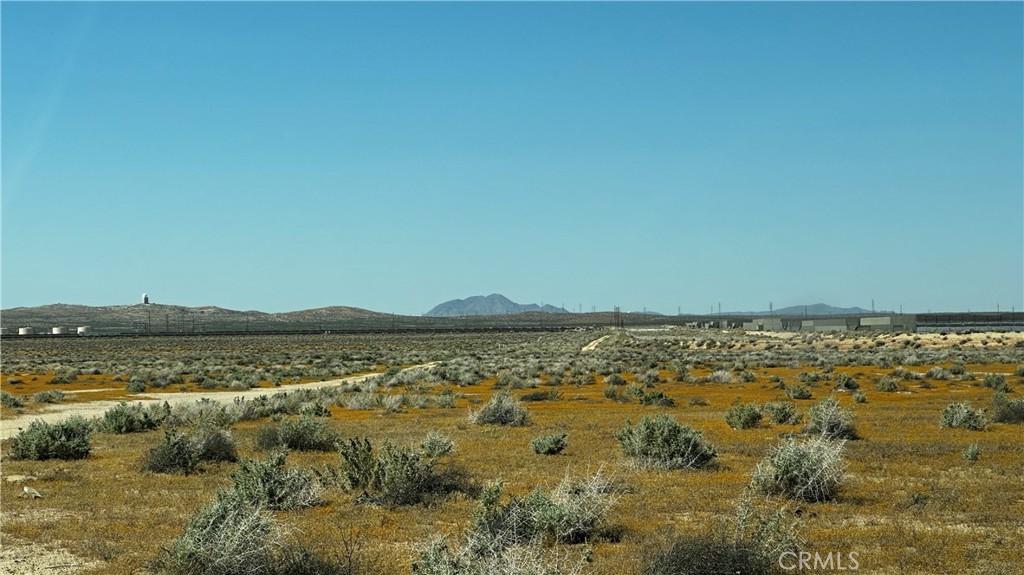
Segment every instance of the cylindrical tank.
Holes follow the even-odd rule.
[[[53,327],[51,333],[54,335],[63,335],[67,333],[67,331],[65,327]]]
[[[77,329],[77,334],[81,336],[85,336],[92,335],[92,326],[79,326]]]
[[[31,327],[23,327],[18,330],[19,335],[32,335],[33,333],[33,328]]]

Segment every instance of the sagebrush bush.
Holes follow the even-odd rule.
[[[426,457],[435,458],[450,454],[454,449],[454,443],[452,439],[446,435],[436,431],[430,431],[423,440],[420,445],[420,450]]]
[[[771,402],[765,403],[762,407],[762,411],[768,414],[771,421],[776,424],[791,425],[799,423],[802,418],[798,412],[795,404],[791,402],[779,401],[781,402]]]
[[[351,438],[340,445],[339,450],[341,476],[345,487],[351,490],[363,490],[360,502],[390,506],[412,505],[424,502],[433,496],[463,489],[462,480],[457,469],[452,468],[449,474],[439,473],[435,466],[435,458],[419,450],[401,447],[385,442],[379,451],[375,451],[368,438]]]
[[[970,444],[962,453],[962,457],[967,461],[978,461],[981,452],[979,444],[975,442]]]
[[[784,553],[798,552],[802,545],[802,541],[797,532],[798,524],[785,509],[765,510],[756,509],[751,502],[749,495],[745,495],[738,507],[735,517],[728,523],[721,521],[714,530],[668,536],[666,542],[645,548],[640,561],[643,575],[708,575],[712,573],[754,575],[770,575],[777,572],[778,559]]]
[[[983,379],[983,385],[998,392],[1007,392],[1009,389],[1005,376],[1001,374],[991,373],[987,373]]]
[[[92,427],[89,422],[79,416],[73,416],[63,421],[51,424],[38,420],[32,421],[27,428],[19,432],[11,441],[9,455],[13,459],[45,460],[49,459],[76,460],[88,457],[91,451],[91,440]]]
[[[867,403],[867,397],[861,390],[857,390],[853,392],[852,397],[855,403]]]
[[[725,419],[726,423],[733,429],[747,429],[757,427],[763,418],[763,414],[756,404],[752,403],[748,404],[738,404],[734,405],[726,412]]]
[[[21,398],[11,394],[6,391],[2,391],[0,394],[0,407],[11,409],[15,409],[24,407],[24,402]]]
[[[257,506],[264,506],[273,510],[287,510],[320,505],[323,501],[321,497],[323,488],[312,472],[308,470],[285,467],[286,451],[271,452],[265,460],[240,459],[239,470],[232,475],[233,485],[232,489]]]
[[[643,394],[639,400],[642,405],[649,406],[671,407],[675,405],[675,401],[660,391],[654,391]]]
[[[505,389],[495,394],[487,404],[477,411],[470,411],[469,420],[473,423],[479,425],[493,425],[526,426],[530,423],[528,410],[519,400],[509,394]]]
[[[280,532],[272,518],[261,512],[261,507],[244,495],[234,490],[220,491],[215,501],[197,512],[191,517],[184,533],[154,563],[155,572],[171,575],[226,575],[271,574],[275,572],[274,552],[280,547]]]
[[[891,375],[886,375],[879,379],[876,385],[876,389],[885,392],[895,392],[901,390],[900,380],[899,378]]]
[[[309,415],[303,415],[297,418],[283,421],[277,425],[268,425],[258,431],[256,440],[257,448],[264,450],[272,450],[282,448],[304,451],[333,451],[337,446],[341,438],[339,433],[333,430],[327,422],[320,418]]]
[[[812,397],[812,393],[805,385],[794,385],[786,388],[786,397],[792,399],[809,399]]]
[[[157,473],[182,473],[187,475],[194,471],[199,460],[197,451],[192,441],[183,433],[176,430],[167,430],[163,441],[154,448],[150,450],[145,467],[145,470]]]
[[[567,445],[567,434],[552,434],[539,436],[531,441],[531,447],[535,454],[552,455],[561,453]]]
[[[66,396],[63,391],[55,389],[35,393],[33,396],[33,401],[37,403],[58,403],[65,400]]]
[[[851,391],[859,389],[859,385],[855,378],[847,374],[841,373],[836,375],[835,380],[834,389]]]
[[[688,426],[681,425],[665,413],[652,417],[644,416],[635,427],[627,420],[626,426],[615,435],[623,451],[636,466],[668,469],[701,467],[711,462],[717,455],[715,447],[703,439],[701,433]]]
[[[151,403],[144,406],[142,402],[131,404],[122,401],[119,405],[107,410],[97,424],[99,430],[108,433],[120,434],[142,432],[157,429],[170,414],[170,407],[167,402],[159,403]]]
[[[204,425],[195,430],[191,439],[199,461],[217,462],[221,461],[234,462],[238,460],[237,447],[229,431],[212,425]]]
[[[962,402],[960,403],[950,403],[940,414],[940,426],[948,428],[960,428],[978,431],[985,429],[987,423],[983,412],[979,410],[974,410],[969,402]]]
[[[549,493],[540,488],[536,488],[523,497],[510,497],[506,503],[501,503],[503,484],[500,480],[489,484],[485,487],[474,515],[474,533],[489,545],[505,547],[532,543],[543,537],[565,543],[581,543],[591,538],[596,532],[608,511],[618,498],[610,480],[601,469],[593,475],[582,480],[575,480],[567,473],[557,487]]]
[[[993,413],[992,418],[994,422],[1001,423],[1024,423],[1024,398],[1016,399],[1010,399],[1004,392],[996,392],[993,397]]]
[[[812,406],[809,413],[809,423],[805,429],[807,433],[821,436],[826,439],[856,439],[857,435],[855,430],[853,413],[849,410],[842,408],[834,398],[828,397]]]
[[[731,372],[724,370],[716,370],[706,377],[706,381],[716,383],[721,383],[726,384],[734,382],[734,378]]]
[[[823,437],[800,441],[790,440],[771,449],[768,455],[757,466],[752,473],[751,486],[757,491],[767,495],[781,495],[800,500],[811,502],[830,501],[834,500],[845,478],[843,456],[845,441],[832,441]]]

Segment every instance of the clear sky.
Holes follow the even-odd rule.
[[[2,3],[2,308],[61,303],[96,305],[135,303],[144,291],[157,303],[284,311],[340,304],[417,315],[448,299],[499,292],[521,303],[663,311],[755,310],[816,302],[909,311],[1024,308],[1024,4],[1014,3],[559,3],[252,3]]]

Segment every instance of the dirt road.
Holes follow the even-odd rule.
[[[261,395],[270,395],[281,392],[303,389],[315,389],[357,382],[380,375],[375,373],[324,381],[290,385],[277,388],[257,388],[241,391],[161,393],[143,393],[133,394],[124,400],[114,401],[109,400],[48,405],[45,411],[28,414],[10,419],[0,420],[0,440],[12,437],[34,420],[38,419],[48,423],[58,422],[75,415],[89,418],[102,416],[105,411],[124,401],[149,401],[153,400],[166,401],[172,406],[187,403],[191,403],[202,398],[206,398],[224,404],[230,404],[237,398],[252,399]],[[431,362],[406,368],[402,371],[431,367],[438,362]]]

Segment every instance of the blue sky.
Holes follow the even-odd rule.
[[[63,302],[93,305],[134,303],[144,290],[157,303],[284,311],[340,304],[417,315],[447,299],[499,292],[517,301],[602,309],[704,312],[720,302],[723,310],[755,310],[818,302],[909,311],[1024,308],[1024,11],[1021,3],[643,3],[392,4],[388,3],[2,3],[2,308]]]

